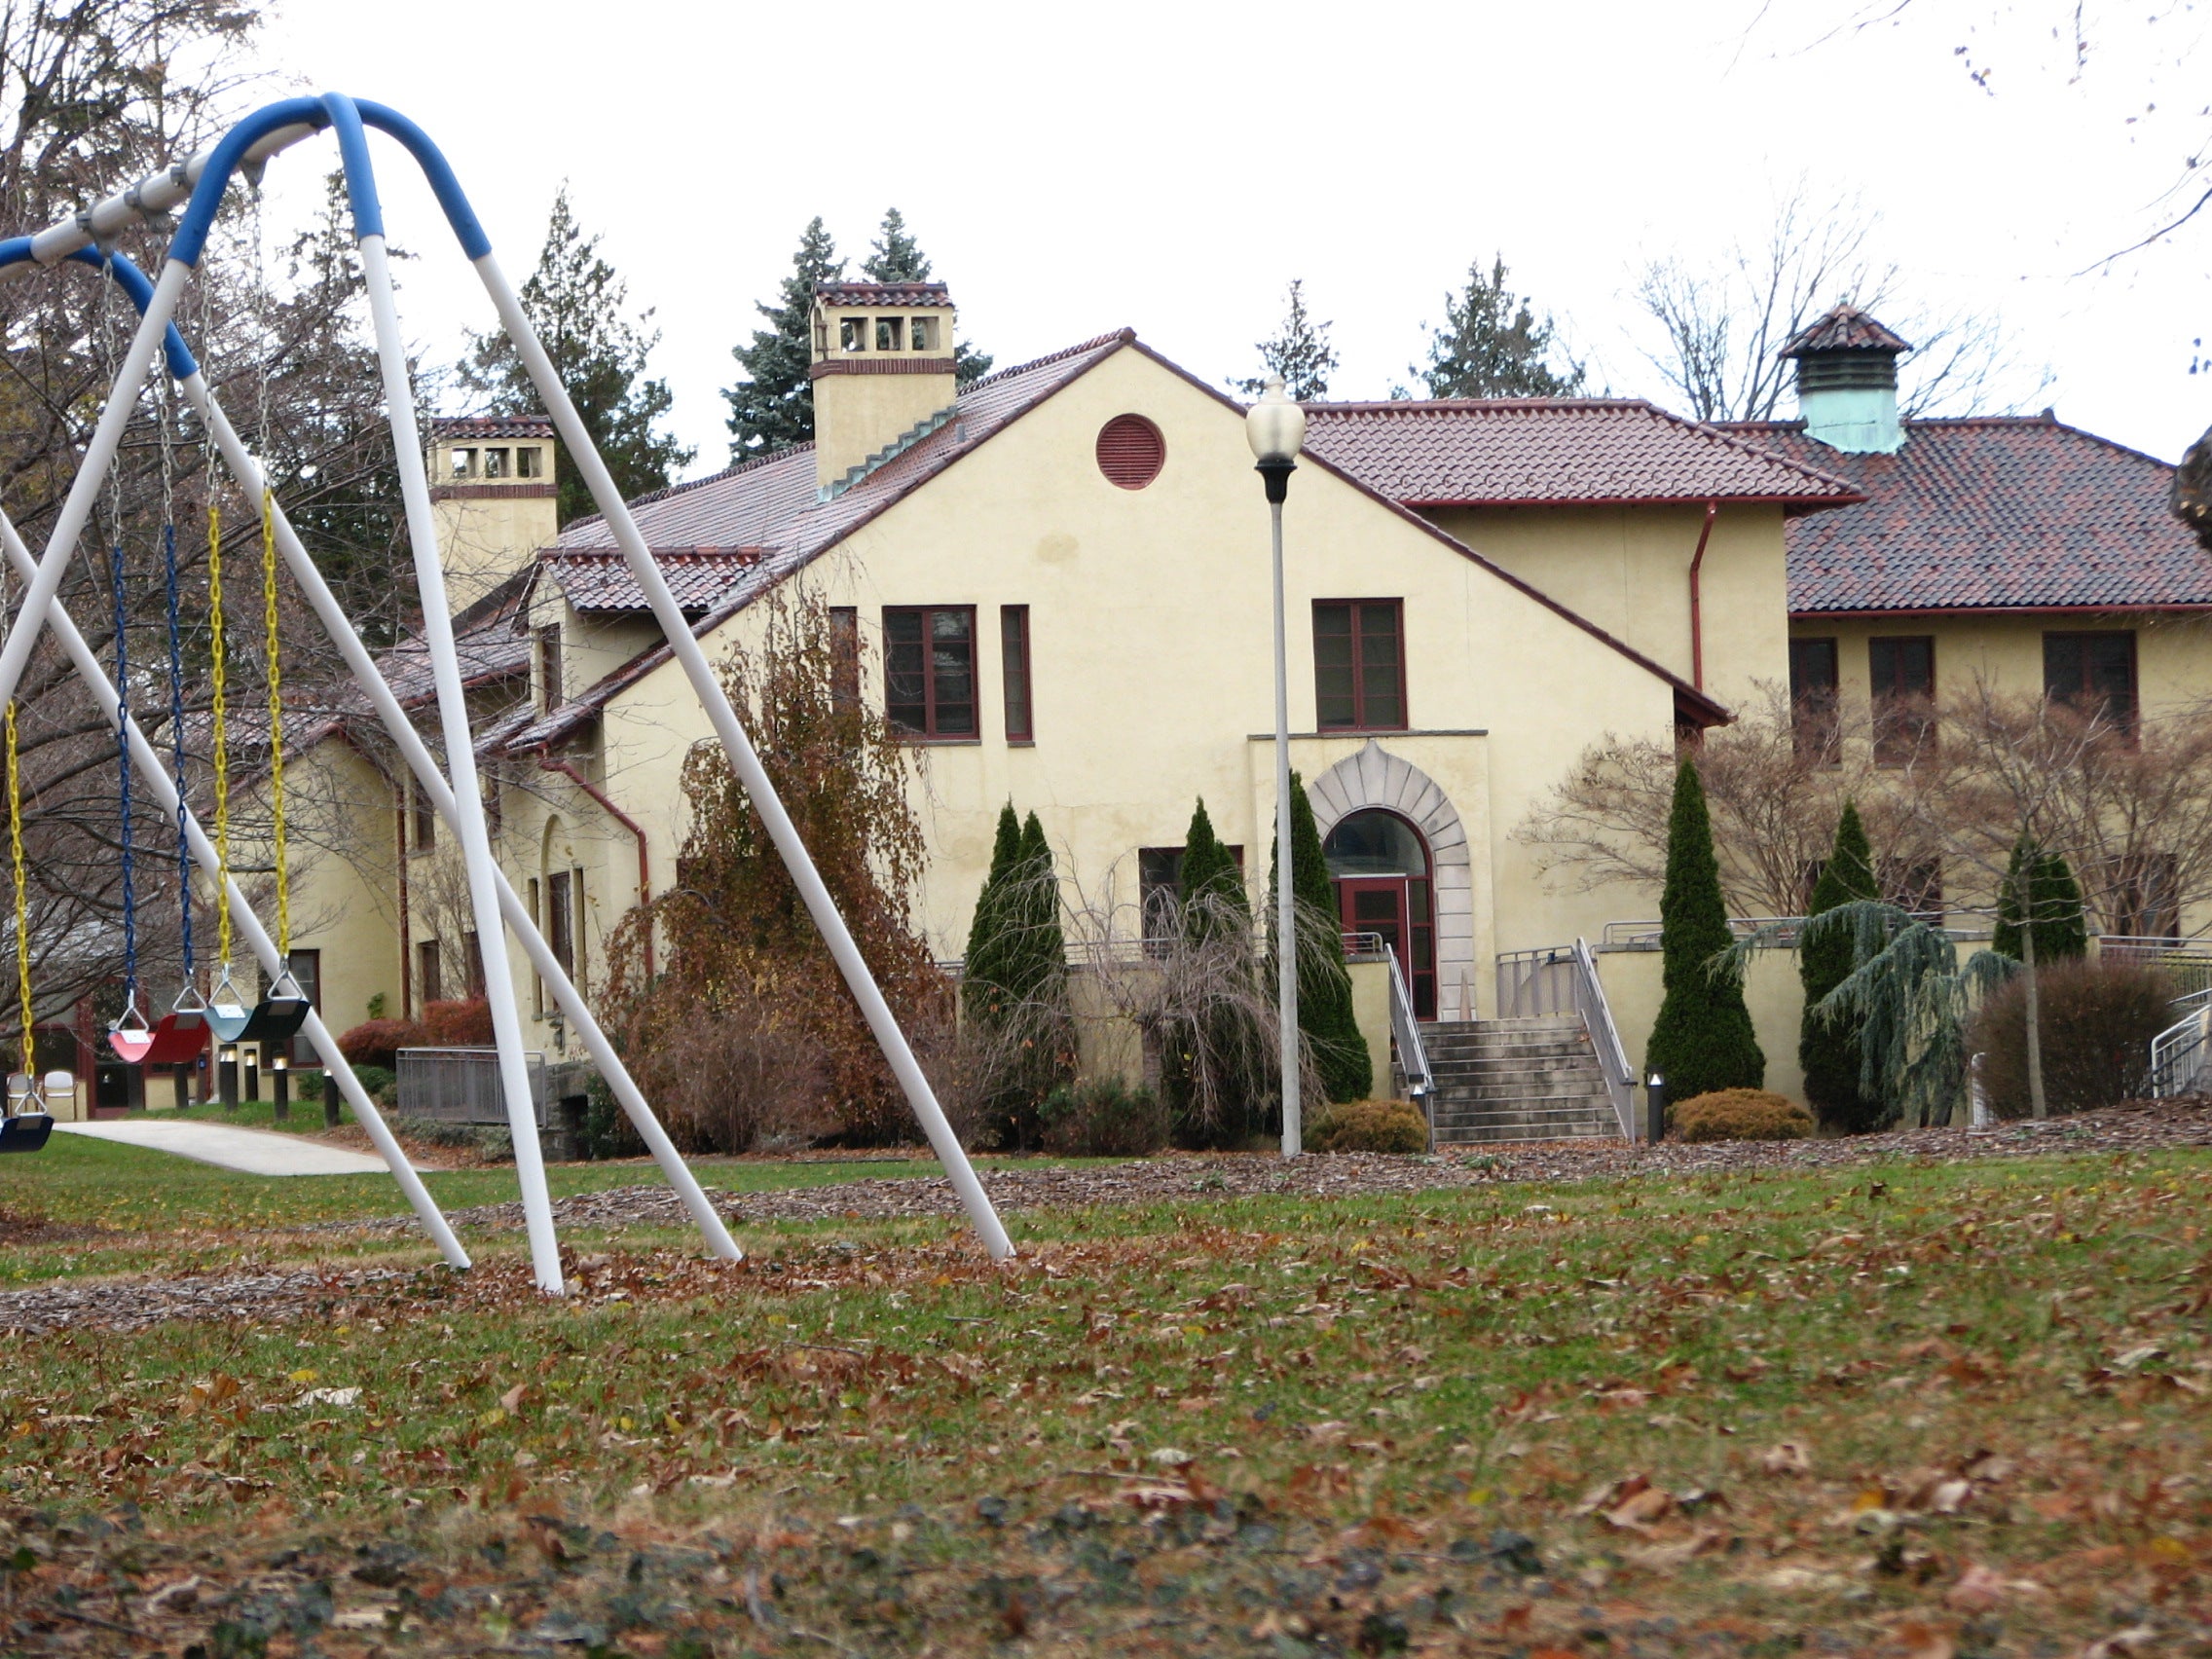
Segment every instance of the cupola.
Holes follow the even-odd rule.
[[[954,359],[955,313],[946,284],[928,282],[835,282],[817,285],[812,312],[812,385],[818,485],[826,497],[850,484],[856,473],[916,437],[953,404],[956,393]]]
[[[1786,342],[1779,354],[1795,362],[1800,412],[1808,435],[1841,452],[1855,454],[1894,454],[1901,448],[1905,438],[1899,415],[1897,360],[1913,347],[1863,311],[1841,304]]]
[[[458,614],[535,559],[539,549],[552,543],[559,534],[554,427],[543,415],[535,415],[432,419],[428,424],[428,471],[450,606]]]

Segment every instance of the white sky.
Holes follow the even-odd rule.
[[[2212,126],[2184,72],[2208,21],[2185,0],[2088,1],[2088,67],[2074,79],[2070,2],[1913,0],[1898,18],[1853,27],[1890,0],[1607,0],[1249,7],[1132,0],[1105,9],[960,4],[716,5],[671,0],[471,4],[466,0],[290,0],[265,37],[270,66],[305,91],[334,88],[399,107],[442,142],[517,281],[534,263],[559,182],[665,333],[654,366],[676,391],[676,424],[707,471],[727,456],[720,388],[813,213],[858,257],[895,203],[952,289],[966,333],[1005,366],[1123,325],[1213,381],[1250,372],[1296,275],[1344,357],[1332,395],[1380,396],[1401,381],[1471,260],[1502,249],[1518,287],[1560,317],[1601,385],[1665,398],[1635,344],[1634,275],[1654,254],[1708,261],[1766,230],[1775,198],[1802,177],[1818,199],[1856,195],[1881,211],[1880,252],[1902,265],[1918,305],[1999,311],[2064,419],[2172,460],[2212,421],[2212,375],[2190,376],[2196,339],[2212,335],[2212,211],[2167,240],[2086,276],[2075,275],[2159,223],[2157,204]],[[437,355],[487,319],[480,292],[392,147],[377,147],[393,239],[426,256],[405,272],[409,332]],[[272,233],[306,216],[333,152],[301,150],[277,163]]]

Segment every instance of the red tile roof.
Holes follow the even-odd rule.
[[[522,417],[452,417],[431,419],[428,424],[432,438],[551,438],[556,434],[549,418],[538,415]]]
[[[1899,352],[1912,350],[1912,346],[1863,311],[1841,304],[1788,339],[1776,354],[1782,358],[1793,358],[1816,352],[1854,350]]]
[[[951,304],[947,284],[935,282],[900,282],[888,283],[839,281],[817,283],[815,297],[824,304],[839,306],[927,307],[945,307]]]
[[[580,612],[644,612],[649,607],[619,550],[554,548],[541,555],[539,570],[558,585],[569,604]],[[692,614],[703,612],[737,581],[760,563],[768,549],[756,546],[722,547],[654,547],[652,556],[682,610]]]
[[[1720,430],[1674,416],[1641,400],[1525,399],[1439,400],[1309,405],[1307,450],[1396,502],[1416,507],[1761,501],[1792,506],[1834,505],[1858,498],[1852,487],[1820,468],[1783,459]]]
[[[1867,498],[1862,503],[1792,521],[1787,528],[1789,606],[1793,614],[1975,609],[2169,609],[2212,607],[2212,558],[2166,509],[2172,470],[2167,463],[2045,417],[1907,421],[1905,446],[1896,455],[1845,455],[1805,436],[1801,423],[1736,424],[1729,428],[1747,440],[1849,478]]]

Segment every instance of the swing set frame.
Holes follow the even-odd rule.
[[[104,273],[124,288],[140,319],[42,554],[35,556],[0,509],[0,553],[23,590],[0,646],[0,703],[10,703],[41,632],[50,627],[158,804],[180,825],[187,845],[272,987],[289,980],[289,966],[57,595],[61,577],[159,354],[243,497],[263,504],[264,532],[379,717],[426,798],[461,846],[537,1288],[558,1296],[565,1288],[504,940],[511,932],[716,1255],[738,1260],[743,1254],[492,854],[367,133],[374,129],[396,141],[421,170],[645,596],[671,649],[761,819],[977,1233],[995,1260],[1012,1257],[1014,1245],[692,630],[664,579],[447,161],[419,126],[386,105],[333,93],[276,101],[246,116],[209,149],[33,236],[0,241],[0,280],[71,259]],[[241,171],[256,185],[270,158],[327,129],[337,137],[366,288],[450,775],[438,764],[292,528],[172,321],[231,179]],[[470,1260],[314,1010],[305,1009],[299,1025],[449,1265],[465,1269]],[[150,280],[113,245],[124,230],[183,207],[157,279]]]

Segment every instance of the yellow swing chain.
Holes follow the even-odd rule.
[[[277,554],[274,521],[274,498],[265,477],[262,495],[263,587],[274,846],[277,921],[277,952],[280,960],[289,963],[289,917],[284,790],[284,758],[280,682]]]
[[[219,974],[228,973],[232,944],[232,917],[227,898],[229,889],[229,808],[225,643],[221,574],[222,534],[220,508],[211,498],[208,507],[208,557],[212,665],[212,756],[214,775],[215,842],[218,862],[216,903],[219,950]]]
[[[27,928],[27,871],[23,842],[16,702],[9,700],[4,711],[7,790],[14,884],[14,906],[21,1035],[21,1066],[25,1078],[35,1078],[31,957]]]

